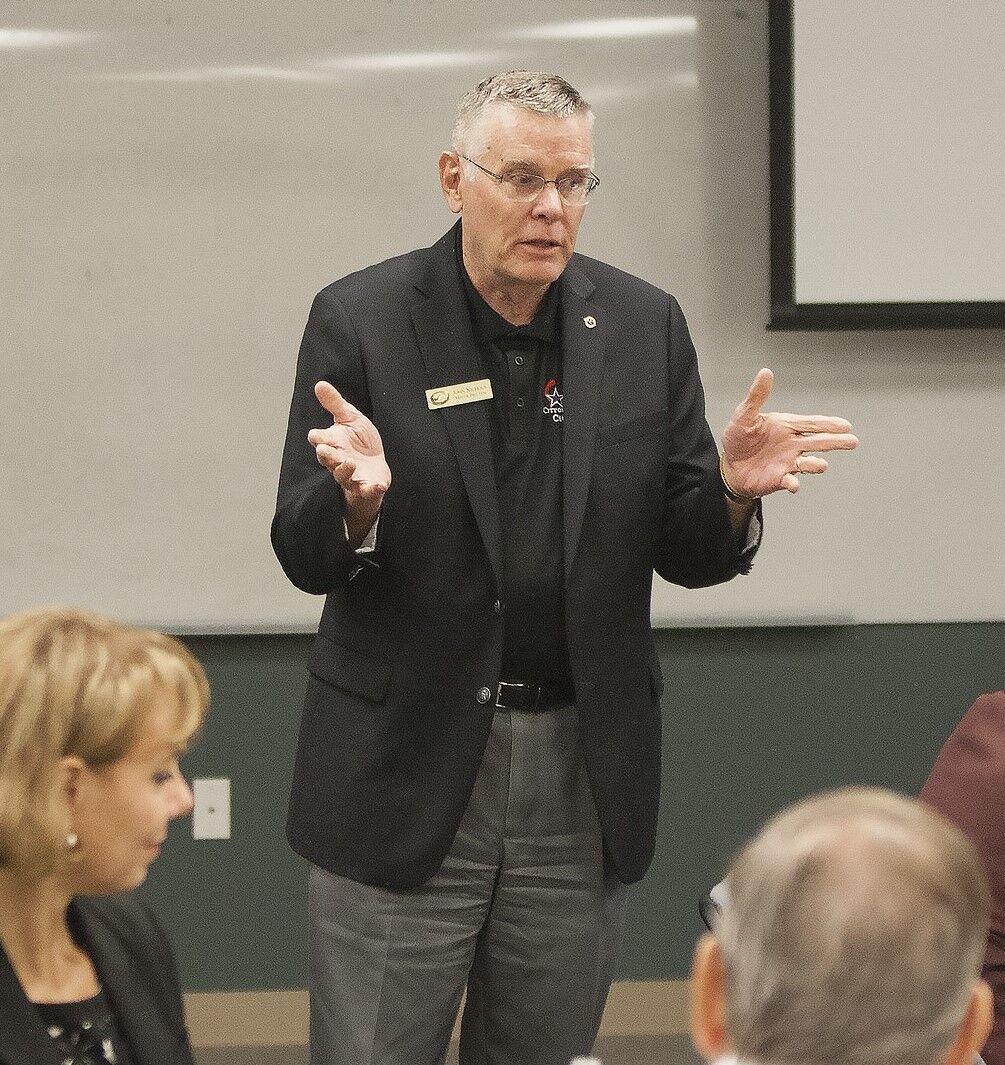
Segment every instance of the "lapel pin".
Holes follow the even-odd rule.
[[[596,319],[592,316],[587,315],[589,316],[585,316],[583,320],[586,327],[592,329],[596,327],[597,323]]]

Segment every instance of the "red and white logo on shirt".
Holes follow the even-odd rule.
[[[545,404],[543,408],[543,413],[551,415],[553,421],[558,423],[564,421],[563,395],[559,391],[557,379],[551,378],[545,383],[543,391]]]

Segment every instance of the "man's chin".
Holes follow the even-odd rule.
[[[564,257],[555,257],[534,262],[521,263],[514,273],[514,278],[525,284],[532,285],[549,285],[560,277],[568,261]]]

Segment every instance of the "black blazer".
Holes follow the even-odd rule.
[[[452,842],[482,757],[494,710],[483,701],[501,678],[500,532],[486,403],[429,410],[425,390],[483,378],[450,232],[435,245],[379,264],[331,284],[315,298],[301,346],[272,534],[276,555],[295,586],[328,597],[309,662],[310,674],[295,763],[288,832],[293,849],[321,867],[363,882],[398,888],[421,883],[436,871]],[[652,571],[689,588],[723,582],[747,567],[731,532],[693,348],[682,312],[672,296],[603,263],[575,254],[561,277],[563,356],[563,520],[567,635],[585,756],[607,853],[622,881],[641,878],[653,853],[660,783],[662,678],[649,622]],[[315,459],[307,431],[332,423],[312,393],[319,379],[328,379],[374,420],[382,436],[393,479],[381,509],[376,556],[355,555],[345,539],[341,489]]]
[[[70,904],[69,921],[75,938],[91,958],[112,1009],[119,1032],[128,1045],[134,1065],[194,1065],[184,1021],[182,1000],[173,955],[168,941],[150,911],[132,894],[109,897],[76,899]],[[28,1000],[4,950],[0,946],[0,1065],[61,1065],[63,1059],[33,1004]]]

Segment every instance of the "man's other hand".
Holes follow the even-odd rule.
[[[799,488],[798,474],[820,474],[828,469],[828,461],[813,452],[855,449],[859,441],[851,432],[851,424],[845,419],[827,416],[780,413],[764,413],[761,408],[771,393],[773,378],[772,370],[760,369],[744,400],[736,407],[723,435],[723,453],[722,474],[730,490],[738,495],[751,498],[763,496],[782,489],[795,493]]]
[[[391,483],[391,473],[385,458],[382,441],[373,422],[344,398],[334,386],[324,380],[315,385],[315,395],[323,407],[332,415],[333,423],[329,429],[311,429],[307,439],[315,449],[317,461],[330,472],[343,491],[346,507],[346,517],[351,540],[363,538],[375,521],[383,498]]]

